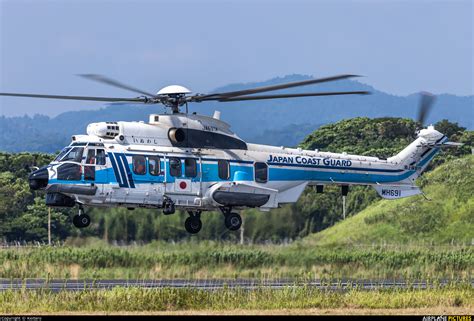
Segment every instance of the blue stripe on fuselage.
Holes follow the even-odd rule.
[[[129,164],[125,155],[126,154],[120,153],[119,156],[122,160],[123,165],[125,169],[129,185],[129,187],[134,188],[135,188],[135,186],[132,174],[130,168]]]
[[[122,181],[124,185],[123,187],[129,187],[128,181],[126,175],[122,162],[118,153],[113,153],[114,158],[115,157],[118,169],[119,169],[120,175],[122,179]]]
[[[359,183],[394,182],[400,181],[407,178],[416,171],[406,171],[405,173],[397,175],[384,175],[380,174],[358,173],[341,172],[331,171],[306,171],[302,169],[290,169],[270,167],[269,170],[269,181],[306,181],[349,182]]]
[[[415,172],[402,169],[387,169],[325,166],[296,164],[291,164],[269,163],[269,181],[286,181],[305,180],[326,181],[330,182],[335,181],[361,183],[392,182],[396,182],[407,178]],[[254,171],[253,166],[245,166],[245,164],[253,164],[253,161],[233,160],[228,160],[230,163],[230,175],[228,180],[223,180],[218,177],[218,165],[215,163],[203,163],[206,161],[216,162],[220,159],[208,158],[202,158],[203,161],[201,170],[203,182],[236,181],[254,181]],[[168,171],[167,182],[174,182],[176,178],[188,178],[183,176],[179,177],[172,177]],[[136,184],[151,183],[154,181],[148,180],[145,177]],[[135,154],[127,153],[128,156],[148,156],[143,154]],[[316,168],[326,169],[330,171],[323,171],[307,170]],[[177,157],[183,160],[190,157]],[[163,157],[163,155],[155,155],[153,156]],[[192,181],[199,181],[196,178]],[[400,173],[397,175],[393,174]]]
[[[120,174],[117,162],[116,161],[115,156],[113,153],[109,153],[109,158],[111,162],[116,179],[119,184],[120,187],[127,187],[127,185],[124,181],[124,177],[120,175]]]
[[[404,169],[385,169],[354,167],[348,167],[326,166],[319,165],[297,164],[278,163],[272,162],[266,162],[268,165],[281,166],[297,167],[304,168],[315,168],[328,169],[345,170],[371,172],[371,171],[376,172],[397,173],[404,172]],[[256,161],[251,161],[231,159],[205,158],[201,158],[202,161],[215,162],[222,160],[229,161],[232,165],[232,163],[243,164],[248,164],[253,165]],[[151,155],[143,154],[137,154],[127,153],[126,156],[142,156],[146,157]],[[182,161],[185,159],[190,158],[199,159],[195,157],[171,156],[178,158]],[[164,155],[156,154],[152,154],[163,159]]]
[[[307,181],[336,182],[371,183],[396,182],[407,178],[412,175],[416,171],[406,171],[400,174],[387,173],[387,175],[380,173],[360,173],[336,171],[306,170],[303,168],[287,168],[283,167],[269,166],[269,181]],[[202,182],[239,181],[241,182],[254,180],[254,170],[253,166],[235,165],[230,165],[230,177],[227,181],[218,177],[218,164],[202,163]],[[110,160],[116,177],[120,187],[128,187],[126,174],[118,155],[111,155]],[[144,177],[139,181],[134,182],[133,187],[137,184],[145,184],[156,183],[156,181],[149,180]],[[168,181],[173,182],[178,178],[187,178],[183,176],[177,177],[171,177],[168,172]],[[427,156],[427,158],[432,157],[434,151]],[[77,181],[69,181],[66,183],[77,183]],[[121,173],[123,181],[121,181],[120,175]],[[115,161],[117,157],[119,162]]]
[[[403,169],[381,169],[367,168],[347,167],[327,166],[315,165],[293,164],[279,163],[275,163],[271,162],[266,164],[269,164],[267,165],[284,166],[294,167],[307,168],[315,168],[328,169],[345,170],[371,172],[369,171],[376,172],[402,172],[405,170]]]
[[[417,166],[422,168],[423,167],[438,153],[440,148],[434,148],[432,152],[428,154],[425,158],[421,159],[420,160],[417,165]],[[443,137],[439,139],[436,143],[437,144],[441,144],[447,141],[448,141],[448,137],[444,136]]]
[[[434,148],[434,150],[428,154],[425,158],[419,161],[417,165],[418,167],[422,167],[426,164],[438,153],[439,149],[440,148]]]

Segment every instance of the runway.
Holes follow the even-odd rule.
[[[0,291],[26,289],[30,290],[47,289],[53,291],[60,291],[64,290],[75,291],[110,289],[117,287],[131,287],[151,289],[168,288],[189,288],[203,290],[215,290],[227,288],[236,288],[251,290],[262,288],[266,288],[279,289],[291,287],[313,287],[321,290],[336,291],[342,291],[356,288],[363,290],[392,289],[396,288],[401,289],[411,288],[418,289],[425,289],[437,286],[447,286],[451,281],[445,280],[432,281],[428,282],[424,280],[409,282],[401,280],[335,280],[331,281],[315,280],[308,281],[282,280],[269,280],[239,279],[231,280],[227,279],[199,280],[187,280],[183,279],[163,280],[94,280],[90,279],[78,280],[56,279],[49,280],[43,279],[0,279]],[[474,280],[470,280],[470,284],[474,287]]]

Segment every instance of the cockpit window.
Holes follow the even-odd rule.
[[[93,149],[89,149],[87,154],[86,163],[87,164],[89,164],[94,165],[95,163],[95,150]]]
[[[59,180],[68,180],[79,181],[81,180],[82,172],[82,166],[78,164],[68,163],[64,163],[66,164],[62,164],[58,167],[57,178]],[[86,177],[86,179],[90,179],[88,178]]]
[[[64,156],[60,159],[58,160],[61,162],[69,161],[76,162],[80,163],[82,159],[82,156],[84,149],[83,147],[74,147]]]
[[[58,154],[54,160],[55,161],[60,161],[62,157],[64,157],[67,153],[68,152],[71,150],[71,147],[67,147],[65,148]]]
[[[96,160],[96,164],[99,165],[106,165],[106,157],[104,149],[97,149]]]

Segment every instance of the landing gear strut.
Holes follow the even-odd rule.
[[[163,202],[163,214],[166,215],[170,215],[175,213],[175,207],[174,203],[171,199],[166,197],[164,201]]]
[[[73,223],[75,227],[80,228],[84,228],[89,226],[91,222],[90,216],[84,213],[84,209],[81,204],[79,207],[78,214],[73,217]]]
[[[232,212],[230,207],[222,207],[221,210],[223,214],[225,217],[225,222],[224,220],[225,225],[228,229],[232,231],[236,231],[239,230],[242,224],[242,219],[240,215],[238,213]]]
[[[190,216],[186,219],[185,224],[185,228],[187,232],[191,234],[195,234],[199,232],[200,231],[202,227],[202,223],[200,218],[201,212],[202,211],[197,211],[195,212],[191,211],[187,211]]]

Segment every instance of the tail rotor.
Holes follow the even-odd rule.
[[[436,99],[436,96],[428,92],[421,92],[420,95],[420,100],[419,104],[417,122],[419,127],[417,128],[417,132],[423,128],[424,128],[427,117],[432,108],[434,103]]]

